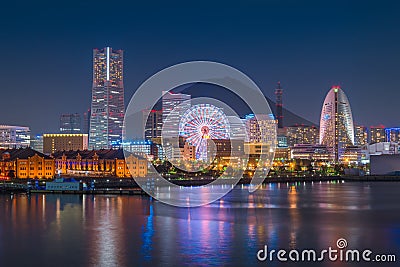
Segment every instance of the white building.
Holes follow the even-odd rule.
[[[0,149],[28,147],[30,146],[30,127],[16,126],[4,125],[0,125]]]
[[[340,161],[341,157],[347,146],[354,146],[354,130],[353,119],[349,101],[343,90],[338,86],[333,86],[328,93],[324,101],[322,108],[320,120],[320,132],[319,137],[320,144],[326,145],[332,149],[334,156],[336,162]]]

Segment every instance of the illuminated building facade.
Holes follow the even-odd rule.
[[[152,110],[148,111],[144,112],[143,113],[143,120],[145,127],[145,139],[150,140],[154,140],[155,138],[159,138],[161,137],[162,127],[163,126],[162,122],[163,112],[160,110]],[[148,117],[146,118],[145,114],[148,114]]]
[[[179,131],[179,125],[181,118],[187,110],[191,108],[191,95],[178,93],[173,93],[166,91],[162,91],[162,118],[163,126],[162,130],[163,132],[163,136],[169,138],[174,138],[178,137]]]
[[[296,144],[317,144],[319,141],[319,130],[318,128],[314,126],[300,125],[297,125],[293,126],[287,127],[286,132],[288,146],[293,146]]]
[[[368,145],[368,128],[364,126],[355,126],[355,145],[358,146],[365,146],[367,143]]]
[[[0,149],[28,147],[30,146],[30,127],[16,126],[4,125],[0,125]]]
[[[88,134],[43,134],[43,153],[50,155],[51,154],[57,151],[61,151],[66,150],[66,151],[73,150],[83,150],[88,149]]]
[[[291,149],[290,154],[291,152],[291,158],[294,159],[306,159],[315,160],[326,161],[330,161],[334,160],[333,148],[325,145],[315,144],[295,144]]]
[[[324,101],[321,114],[320,123],[320,131],[319,138],[320,144],[325,145],[331,149],[334,156],[334,161],[339,162],[344,151],[347,146],[354,146],[354,128],[352,114],[349,101],[343,90],[338,86],[333,86],[328,93]]]
[[[397,128],[386,128],[385,131],[385,136],[386,142],[395,142],[399,143],[400,141],[400,128],[396,127]]]
[[[385,131],[385,127],[382,125],[378,126],[371,126],[370,129],[370,144],[384,142],[386,141]]]
[[[73,113],[75,114],[62,114],[60,117],[60,132],[63,133],[70,133],[68,134],[77,133],[81,133],[81,116],[77,113]]]
[[[31,147],[25,148],[0,150],[0,176],[4,178],[29,178],[36,179],[40,178],[49,179],[53,178],[55,174],[55,163],[54,159],[30,148]]]
[[[180,149],[181,157],[186,161],[192,161],[196,160],[196,147],[192,145],[188,142],[185,142],[182,148],[181,146]]]
[[[276,142],[277,124],[277,119],[276,121],[271,113],[267,115],[263,114],[253,115],[255,114],[250,114],[245,116],[245,124],[247,136],[248,140],[245,140],[251,143],[264,143],[269,145],[275,147]]]
[[[290,147],[278,147],[275,149],[274,160],[275,161],[289,160],[291,156],[290,151],[291,153],[291,151]]]
[[[110,148],[112,143],[120,143],[122,140],[122,133],[124,114],[124,96],[123,73],[123,50],[114,50],[107,46],[105,49],[93,49],[93,75],[92,94],[89,139],[89,146],[91,149]]]
[[[75,175],[97,177],[118,177],[122,178],[139,177],[143,177],[147,175],[148,166],[147,165],[148,161],[146,159],[132,155],[125,157],[122,149],[115,150],[113,149],[104,149],[100,150],[70,151],[59,151],[54,154],[56,170],[59,175]]]
[[[43,135],[37,135],[33,138],[35,139],[31,139],[30,144],[30,145],[32,149],[37,151],[41,153],[43,153]]]
[[[128,142],[127,141],[122,144],[122,146],[124,150],[133,154],[136,155],[146,158],[150,160],[163,159],[161,145],[155,143],[149,140],[136,140]]]

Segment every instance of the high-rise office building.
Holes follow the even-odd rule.
[[[370,129],[370,141],[368,141],[372,144],[375,143],[379,143],[387,141],[386,140],[385,131],[385,127],[382,125],[378,126],[371,126]]]
[[[122,137],[124,113],[124,96],[123,73],[123,50],[114,50],[107,46],[105,49],[93,49],[93,78],[92,91],[91,112],[89,138],[89,148],[94,149],[109,148],[113,144],[122,142]]]
[[[162,119],[163,113],[161,110],[147,110],[143,112],[143,121],[145,128],[145,139],[148,140],[152,140],[155,138],[160,138],[161,136],[162,129],[163,123]],[[147,113],[149,115],[146,117]]]
[[[30,127],[16,126],[4,125],[0,125],[0,149],[15,148],[20,148],[29,147],[30,145]]]
[[[80,114],[76,113],[72,114],[62,114],[60,117],[60,132],[63,133],[70,133],[68,134],[77,133],[81,133],[81,118]]]
[[[84,134],[89,134],[90,125],[90,121],[91,113],[90,108],[86,111],[88,112],[84,112],[84,117],[82,130]]]
[[[249,114],[245,116],[245,124],[247,136],[247,141],[251,143],[262,143],[267,144],[274,147],[276,143],[277,126],[278,122],[274,118],[273,114],[259,114],[255,115],[253,114]]]
[[[178,137],[179,125],[181,118],[185,113],[191,106],[191,95],[178,93],[174,93],[163,91],[162,102],[162,108],[163,136],[166,137]]]
[[[320,136],[319,134],[320,143],[329,147],[332,149],[335,161],[339,162],[346,148],[346,147],[354,145],[354,128],[352,114],[349,101],[343,90],[338,86],[333,86],[328,93],[324,101],[320,119]]]
[[[294,125],[296,126],[291,126],[287,127],[286,132],[288,146],[293,146],[296,144],[317,144],[319,141],[319,130],[318,128],[314,126],[302,125]]]
[[[355,145],[358,146],[363,146],[367,144],[368,142],[368,128],[364,126],[355,126]]]

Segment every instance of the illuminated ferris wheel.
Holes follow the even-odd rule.
[[[179,135],[185,138],[187,142],[196,147],[196,159],[202,160],[206,160],[207,156],[207,139],[229,139],[229,123],[227,118],[221,108],[208,104],[198,104],[188,109],[182,117],[179,124]]]

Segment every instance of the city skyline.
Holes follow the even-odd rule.
[[[70,4],[59,10],[50,4],[6,3],[3,10],[9,10],[1,19],[1,31],[5,38],[0,46],[5,52],[3,60],[8,63],[1,66],[0,71],[3,78],[4,98],[9,99],[18,99],[19,108],[15,109],[14,100],[4,103],[5,110],[14,110],[2,115],[2,124],[29,125],[34,134],[42,132],[55,132],[59,115],[65,113],[83,113],[90,107],[91,67],[91,49],[108,46],[125,49],[125,98],[130,99],[137,87],[146,79],[159,70],[177,63],[199,59],[223,62],[242,70],[258,84],[266,96],[273,99],[277,80],[281,81],[284,89],[284,107],[314,122],[318,122],[318,112],[326,90],[336,83],[346,89],[348,97],[352,104],[355,123],[368,126],[382,124],[388,127],[395,127],[399,125],[398,119],[394,116],[400,92],[397,88],[400,81],[396,73],[399,56],[396,52],[400,39],[396,33],[399,19],[395,11],[399,4],[392,1],[376,7],[372,2],[364,1],[360,4],[355,1],[336,1],[327,5],[314,0],[291,6],[286,1],[255,3],[250,6],[230,3],[229,8],[222,2],[212,7],[173,4],[174,10],[163,4],[157,9],[148,4],[123,4],[121,20],[109,13],[110,23],[101,28],[94,28],[92,24],[95,14],[91,12],[92,5],[83,3],[77,6]],[[24,57],[12,57],[28,48],[26,40],[30,40],[29,49],[36,53],[25,53]],[[217,20],[219,12],[227,12],[231,14],[225,22]],[[191,12],[194,8],[206,16],[206,20]],[[373,97],[384,90],[389,97]],[[203,41],[204,34],[208,34],[209,44]],[[63,19],[72,16],[77,18],[72,21]],[[315,103],[315,105],[298,105],[307,102]],[[144,16],[142,10],[153,11]],[[196,23],[200,20],[204,22],[201,27]],[[75,51],[72,53],[60,53],[60,51]],[[243,13],[243,19],[235,19]],[[164,21],[163,25],[155,21]],[[42,114],[47,114],[45,121]],[[24,97],[20,97],[23,89]]]

